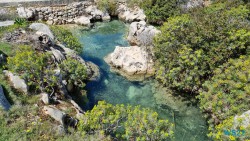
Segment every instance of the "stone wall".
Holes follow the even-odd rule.
[[[38,20],[47,21],[48,24],[59,24],[57,25],[64,24],[72,24],[77,22],[75,21],[78,21],[80,25],[81,23],[82,22],[85,24],[87,19],[87,24],[90,23],[90,20],[108,20],[110,19],[109,15],[99,10],[98,10],[96,6],[94,6],[92,2],[86,2],[88,1],[84,2],[81,2],[73,3],[69,5],[60,7],[31,7],[27,8],[21,7],[17,8],[17,11],[20,17],[29,19],[30,20]],[[83,16],[85,17],[84,21],[80,21],[78,20]]]

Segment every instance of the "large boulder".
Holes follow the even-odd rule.
[[[151,46],[153,43],[153,38],[154,38],[156,34],[160,33],[160,31],[153,26],[150,25],[148,26],[145,21],[141,21],[139,22],[135,22],[131,23],[129,30],[128,36],[127,38],[129,42],[133,45],[144,46]]]
[[[52,40],[54,40],[54,36],[52,32],[49,27],[45,24],[41,23],[32,23],[29,27],[30,29],[35,30],[37,35],[41,35],[45,34],[49,36]]]
[[[127,47],[121,47],[117,46],[114,51],[114,52],[105,57],[105,61],[109,64],[110,64],[113,70],[118,72],[122,75],[128,78],[130,78],[130,76],[137,75],[141,75],[150,76],[154,74],[154,70],[153,66],[154,64],[152,58],[145,49],[147,48],[135,46]]]
[[[2,106],[5,110],[9,110],[9,109],[11,106],[8,100],[6,98],[2,87],[0,84],[0,106]]]
[[[143,10],[138,7],[131,8],[127,8],[129,7],[125,4],[120,4],[118,7],[117,11],[118,15],[118,18],[123,21],[130,23],[136,21],[145,21],[146,17],[146,15],[145,15]]]
[[[82,16],[80,17],[79,17],[75,19],[74,20],[75,23],[79,25],[88,26],[92,23],[90,21],[91,17],[87,16]]]
[[[5,75],[6,76],[8,77],[14,88],[22,92],[27,94],[28,92],[28,87],[25,81],[19,77],[20,76],[15,75],[9,71],[5,70],[3,72]]]
[[[35,17],[35,12],[30,9],[22,7],[18,7],[17,10],[17,12],[20,18],[31,19]]]

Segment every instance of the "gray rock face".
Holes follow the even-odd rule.
[[[64,119],[66,115],[65,113],[59,110],[55,107],[51,106],[44,106],[43,110],[45,114],[46,114],[50,116],[61,124],[64,124]]]
[[[119,19],[129,23],[136,21],[145,21],[146,17],[146,15],[145,15],[143,10],[138,7],[130,8],[128,8],[126,4],[120,4],[118,7],[117,11],[118,15],[118,17]]]
[[[44,104],[48,105],[50,103],[49,100],[49,95],[46,93],[42,93],[41,96],[41,100]]]
[[[0,106],[2,106],[5,110],[9,110],[11,106],[8,100],[6,98],[2,87],[0,84]]]
[[[236,130],[236,127],[240,125],[244,127],[244,128],[248,128],[246,127],[250,126],[250,110],[245,112],[241,115],[239,117],[238,115],[234,117],[234,127]],[[241,123],[238,121],[243,121]]]
[[[33,18],[34,18],[35,14],[34,11],[31,10],[23,7],[19,7],[17,8],[17,12],[19,16],[19,17],[28,19]]]
[[[118,69],[125,73],[126,74],[131,76],[132,75],[140,75],[145,74],[150,75],[154,74],[153,61],[151,57],[149,55],[145,50],[145,48],[136,46],[126,47],[121,47],[117,46],[114,51],[114,52],[109,55],[105,58],[105,61],[113,67]]]
[[[21,91],[22,92],[27,94],[28,92],[28,87],[25,81],[18,76],[15,75],[9,71],[5,70],[3,72],[5,75],[6,76],[8,77],[14,88]]]
[[[160,33],[160,31],[154,27],[152,26],[147,26],[145,21],[141,21],[139,22],[135,22],[131,23],[129,30],[128,36],[127,38],[129,42],[133,45],[144,46],[151,46],[153,42],[153,38],[154,38],[156,34]]]
[[[64,55],[63,56],[62,52],[58,51],[60,50],[55,49],[52,47],[50,48],[53,55],[53,56],[58,63],[59,63],[66,59]]]
[[[42,23],[33,23],[28,27],[31,29],[37,31],[36,33],[37,35],[41,35],[45,34],[49,36],[52,40],[54,40],[54,36],[52,32],[48,26]]]

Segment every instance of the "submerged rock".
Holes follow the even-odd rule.
[[[8,100],[6,98],[2,87],[0,84],[0,106],[2,106],[5,110],[9,110],[11,106]]]
[[[28,92],[28,87],[25,81],[19,77],[20,76],[15,75],[9,71],[5,70],[3,72],[5,75],[6,76],[8,77],[14,88],[21,91],[22,92],[27,94]]]
[[[126,47],[121,47],[117,46],[114,51],[114,52],[105,57],[105,61],[112,67],[113,71],[115,71],[128,78],[131,77],[133,77],[133,75],[150,76],[154,74],[154,70],[153,65],[154,65],[153,61],[151,57],[148,53],[145,48],[136,46]]]
[[[129,30],[128,36],[127,38],[130,43],[133,44],[140,46],[151,46],[153,43],[153,38],[154,38],[156,34],[160,33],[160,31],[153,26],[148,26],[145,21],[141,21],[139,22],[135,22],[131,23]]]

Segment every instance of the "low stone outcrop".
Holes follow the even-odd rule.
[[[54,36],[52,32],[48,26],[42,23],[32,23],[29,27],[30,29],[35,30],[37,35],[41,35],[45,34],[49,36],[52,40],[54,40]]]
[[[5,110],[9,110],[11,106],[8,100],[6,98],[2,87],[0,84],[0,106],[2,106]]]
[[[41,94],[41,101],[45,104],[47,105],[50,104],[49,94],[45,93],[41,93],[40,96]]]
[[[74,20],[76,24],[86,26],[88,26],[92,23],[90,21],[91,17],[84,16],[80,16],[82,17],[77,18]]]
[[[146,17],[146,15],[145,15],[143,10],[138,7],[130,8],[125,4],[119,4],[117,11],[118,14],[118,18],[123,21],[130,23],[136,21],[145,21]]]
[[[18,76],[15,75],[9,71],[5,70],[3,72],[5,75],[6,76],[8,77],[14,88],[22,92],[27,94],[28,92],[28,87],[25,81]]]
[[[43,111],[46,115],[48,115],[57,121],[62,125],[66,127],[68,126],[73,127],[75,128],[77,125],[78,124],[78,120],[71,117],[60,110],[53,106],[44,106]]]
[[[119,72],[122,75],[126,77],[131,80],[134,78],[136,78],[136,75],[140,76],[150,76],[154,74],[153,62],[152,58],[145,49],[147,48],[145,48],[136,46],[126,47],[121,47],[117,46],[114,51],[114,52],[105,57],[105,61],[110,65],[111,65],[113,71]]]
[[[129,42],[133,45],[144,46],[151,46],[153,43],[153,38],[154,38],[156,34],[160,33],[160,31],[153,26],[150,25],[148,26],[145,21],[142,21],[138,22],[134,22],[130,24],[130,26],[128,36],[127,38]]]

